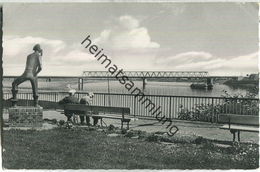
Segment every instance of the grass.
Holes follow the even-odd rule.
[[[81,128],[68,129],[58,128],[57,129],[41,131],[29,130],[25,131],[19,130],[11,130],[3,132],[3,167],[7,169],[253,169],[258,168],[258,146],[248,146],[248,145],[236,147],[217,147],[210,143],[193,144],[189,143],[182,143],[164,144],[160,142],[149,142],[144,139],[133,139],[126,137],[108,137],[106,133],[95,130],[91,131]]]

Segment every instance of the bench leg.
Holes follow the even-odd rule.
[[[235,142],[235,131],[233,134],[233,142]]]
[[[129,131],[129,122],[127,122],[127,128]]]
[[[234,130],[230,130],[230,131],[233,135],[233,142],[235,142],[235,141],[236,135],[235,137],[236,131]]]
[[[121,131],[123,128],[123,121],[121,119]]]
[[[72,117],[73,124],[78,124],[78,119],[76,114],[73,114]]]
[[[78,125],[79,123],[78,116],[76,114],[75,117],[76,120],[75,120]]]
[[[240,131],[238,131],[238,142],[240,142]]]

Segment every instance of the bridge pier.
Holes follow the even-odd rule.
[[[213,85],[213,78],[207,78],[207,85]]]
[[[205,83],[207,83],[207,87],[208,89],[212,89],[213,87],[213,78],[207,78],[207,82]]]
[[[78,90],[83,90],[84,84],[83,78],[78,78]]]
[[[145,91],[146,85],[147,83],[147,79],[146,78],[142,78],[143,83],[142,90],[144,93]]]

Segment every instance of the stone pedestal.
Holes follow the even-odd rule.
[[[10,107],[9,110],[9,126],[12,127],[42,127],[43,121],[43,109],[42,107],[24,106],[18,106],[14,107]]]

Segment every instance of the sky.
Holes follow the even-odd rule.
[[[83,3],[17,4],[3,4],[3,29],[4,35],[3,42],[3,61],[4,75],[20,75],[24,71],[26,58],[28,54],[32,53],[32,47],[37,43],[41,44],[43,51],[43,70],[39,75],[68,76],[81,75],[83,71],[107,70],[80,44],[89,34],[92,43],[103,49],[103,53],[110,57],[113,63],[125,71],[134,70],[165,71],[208,71],[210,75],[242,75],[258,72],[258,5],[254,3]]]

